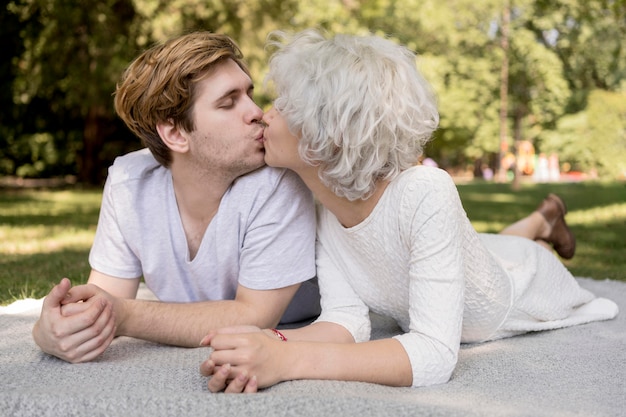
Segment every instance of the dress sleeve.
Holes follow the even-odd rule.
[[[357,343],[370,340],[371,324],[368,308],[344,278],[341,272],[334,263],[322,244],[318,241],[316,248],[317,268],[321,300],[322,313],[315,322],[331,322],[343,326],[350,332]]]
[[[444,383],[449,380],[457,363],[462,327],[464,296],[464,273],[462,249],[464,212],[455,186],[447,174],[437,173],[428,181],[407,184],[400,210],[407,232],[405,236],[410,251],[409,280],[409,332],[395,337],[401,342],[410,359],[413,375],[413,386],[423,386]]]

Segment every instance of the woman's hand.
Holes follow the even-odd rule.
[[[251,326],[234,326],[209,333],[202,341],[200,345],[213,347],[213,351],[207,360],[201,364],[200,371],[203,376],[212,376],[208,383],[208,389],[212,392],[223,391],[229,393],[250,393],[257,392],[258,388],[263,388],[281,381],[281,367],[284,363],[281,359],[285,343],[277,338],[271,330],[262,331],[258,328]]]

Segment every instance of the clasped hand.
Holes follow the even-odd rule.
[[[60,283],[53,288],[44,300],[40,317],[33,329],[33,337],[35,341],[43,351],[66,361],[73,363],[90,361],[100,355],[110,344],[115,336],[116,330],[116,320],[114,312],[115,298],[94,285],[88,284],[71,288],[71,283],[67,278],[63,278]]]
[[[210,355],[200,366],[200,371],[203,376],[211,377],[207,384],[209,391],[213,392],[240,393],[252,393],[257,392],[258,388],[263,388],[281,381],[280,368],[282,362],[276,358],[281,358],[281,349],[286,344],[255,326],[233,326],[211,332],[201,340],[201,346],[209,346],[214,350]]]

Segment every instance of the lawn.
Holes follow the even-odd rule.
[[[19,298],[44,296],[55,283],[65,276],[77,284],[85,281],[89,271],[87,257],[96,226],[101,198],[100,190],[65,189],[60,190],[0,189],[0,306]],[[519,191],[512,191],[510,185],[479,182],[459,184],[459,191],[469,217],[478,231],[485,232],[496,232],[506,225],[522,217],[533,210],[547,193],[555,192],[562,196],[569,208],[567,220],[576,235],[578,243],[576,257],[564,263],[575,275],[601,279],[610,278],[626,282],[626,184],[621,182],[602,183],[598,182],[543,184],[523,184]]]

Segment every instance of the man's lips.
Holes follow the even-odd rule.
[[[265,142],[264,131],[264,129],[262,129],[258,135],[257,135],[255,140],[261,142],[261,143]]]

